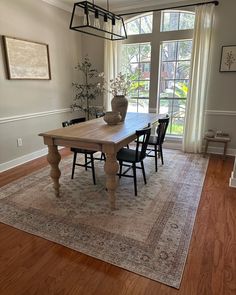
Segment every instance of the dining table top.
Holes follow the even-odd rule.
[[[61,128],[41,133],[39,135],[44,137],[53,139],[54,138],[67,140],[72,141],[79,141],[94,142],[102,144],[106,144],[110,143],[117,144],[125,139],[130,137],[134,135],[136,130],[144,128],[150,123],[152,124],[158,121],[161,116],[155,113],[127,113],[126,120],[115,125],[108,125],[103,119],[103,117],[94,119],[77,124],[68,126],[69,127]]]

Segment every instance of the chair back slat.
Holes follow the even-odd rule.
[[[163,144],[165,137],[169,122],[169,116],[165,117],[167,118],[159,119],[158,122],[159,124],[157,128],[157,131],[156,131],[158,139],[157,140],[158,142],[157,143],[158,145]]]
[[[80,117],[82,118],[77,118],[69,120],[62,122],[62,126],[65,127],[76,124],[83,122],[87,121],[86,120],[86,118],[84,117]]]
[[[142,159],[146,156],[146,152],[151,132],[151,124],[149,123],[147,127],[143,129],[139,130],[136,130],[136,134],[137,138],[136,143],[136,157],[135,155],[136,161],[139,161],[139,158],[143,158]]]
[[[105,116],[105,112],[96,112],[96,118],[99,118]]]

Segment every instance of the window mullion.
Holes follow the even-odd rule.
[[[159,66],[160,46],[160,35],[161,17],[161,13],[159,12],[154,12],[153,15],[153,29],[151,41],[151,53],[150,74],[150,79],[149,100],[149,111],[152,112],[156,112],[158,109],[158,86]]]

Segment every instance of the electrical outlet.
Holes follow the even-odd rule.
[[[17,146],[19,147],[23,146],[23,143],[22,138],[18,138],[17,141]]]

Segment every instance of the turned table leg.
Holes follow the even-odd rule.
[[[119,167],[118,163],[116,159],[116,154],[108,154],[110,153],[106,154],[106,161],[104,166],[104,170],[106,174],[106,189],[107,187],[110,202],[110,206],[112,210],[115,210],[116,206],[115,201],[116,203],[116,198],[115,193],[117,186],[117,177],[116,175],[118,171]]]
[[[61,156],[58,151],[57,146],[51,145],[49,145],[48,148],[48,152],[47,159],[51,167],[50,175],[53,181],[53,186],[55,190],[55,193],[56,197],[59,197],[60,195],[59,187],[60,188],[59,180],[61,173],[60,169],[59,168],[59,163],[61,159]]]

